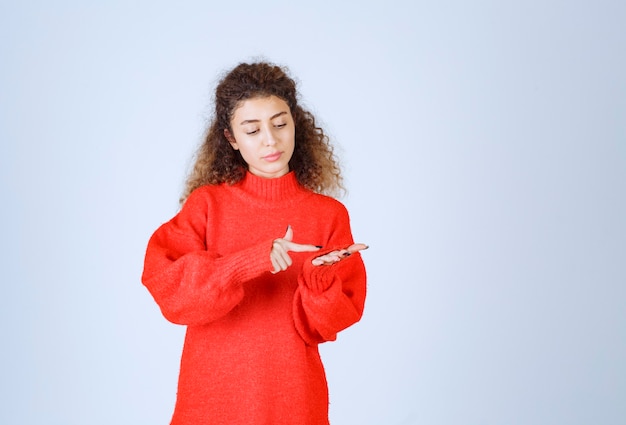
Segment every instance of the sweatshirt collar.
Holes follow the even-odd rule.
[[[302,187],[298,182],[294,172],[292,171],[285,175],[277,178],[263,178],[247,172],[244,178],[240,183],[242,189],[246,192],[251,194],[256,197],[269,201],[276,201],[288,199],[302,191]]]

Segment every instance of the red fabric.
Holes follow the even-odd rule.
[[[148,243],[142,280],[169,321],[187,326],[181,363],[177,399],[171,424],[269,424],[328,424],[328,388],[318,349],[318,343],[334,340],[338,332],[360,320],[364,306],[366,287],[365,269],[360,254],[355,254],[332,266],[311,266],[311,259],[332,249],[345,247],[353,243],[348,214],[344,206],[334,199],[310,192],[299,185],[293,173],[277,179],[265,179],[249,174],[236,185],[204,186],[194,191],[176,216],[157,230]],[[292,226],[296,243],[319,245],[325,247],[318,253],[290,253],[294,263],[287,271],[273,274],[269,255],[273,240],[284,236],[288,224]]]

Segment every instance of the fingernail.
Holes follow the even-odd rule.
[[[347,251],[343,253],[343,256],[349,256],[352,254],[348,251]]]
[[[318,246],[320,245],[316,246],[316,248],[320,249],[324,247],[322,246]]]

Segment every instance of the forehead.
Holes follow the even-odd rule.
[[[285,112],[290,113],[290,109],[287,103],[282,99],[273,95],[268,96],[255,97],[241,101],[234,110],[232,120],[237,121],[240,119],[245,120],[257,120],[268,119],[279,112]]]

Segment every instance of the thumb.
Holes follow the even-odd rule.
[[[361,243],[356,243],[346,248],[347,251],[351,253],[351,254],[359,251],[368,249],[369,247],[368,245]]]
[[[285,235],[283,238],[284,239],[291,242],[293,238],[293,231],[291,225],[288,225]]]

